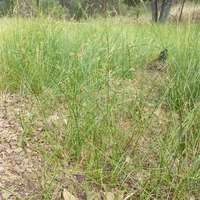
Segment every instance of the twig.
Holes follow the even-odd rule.
[[[122,200],[126,200],[130,197],[133,196],[136,192],[136,191],[130,194],[124,199]]]

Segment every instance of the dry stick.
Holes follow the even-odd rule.
[[[168,14],[173,17],[174,21],[176,21],[175,15],[174,17],[172,14]]]
[[[176,18],[181,8],[180,6],[175,16],[175,18]]]
[[[183,0],[182,7],[181,8],[181,12],[179,18],[179,23],[181,20],[182,14],[185,2],[185,0]]]
[[[127,200],[127,199],[132,196],[137,192],[134,192],[130,194],[124,199],[122,200]]]

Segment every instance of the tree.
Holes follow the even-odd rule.
[[[36,4],[38,8],[39,6],[39,0],[36,0]]]
[[[159,20],[164,22],[167,21],[167,20],[169,16],[172,2],[172,0],[163,0],[163,2],[160,14]]]
[[[150,0],[152,12],[152,20],[156,22],[158,17],[158,11],[157,4],[157,0]]]
[[[14,1],[12,0],[0,0],[0,16],[7,15],[8,14],[12,14],[14,3]]]
[[[151,4],[152,14],[152,20],[156,22],[157,22],[158,18],[158,2],[159,4],[161,2],[161,5],[162,3],[159,19],[159,21],[163,21],[163,22],[167,21],[167,20],[169,16],[170,11],[172,2],[172,0],[162,0],[163,1],[159,0],[149,0]],[[141,1],[139,0],[124,0],[123,3],[128,5],[130,6],[134,6],[139,5],[137,4]]]

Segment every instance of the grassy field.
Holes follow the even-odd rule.
[[[199,123],[200,119],[200,24],[189,22],[178,24],[169,23],[165,24],[152,24],[142,21],[135,23],[123,23],[123,18],[93,19],[78,23],[39,18],[29,19],[6,18],[0,20],[0,87],[2,99],[2,109],[7,113],[15,106],[12,118],[17,124],[19,141],[14,148],[21,148],[21,153],[29,148],[31,166],[29,178],[23,178],[20,183],[24,186],[23,193],[15,193],[14,189],[18,184],[17,180],[12,189],[0,185],[1,190],[9,192],[21,199],[59,199],[64,188],[79,199],[100,199],[102,194],[108,199],[182,199],[198,199],[200,195],[200,127]],[[149,66],[153,65],[163,49],[168,49],[168,57],[162,70],[149,70]],[[14,98],[8,106],[4,97],[9,94]],[[33,188],[26,186],[27,180],[32,180]],[[17,154],[23,160],[24,153]],[[4,144],[2,139],[0,146]]]

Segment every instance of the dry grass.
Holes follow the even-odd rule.
[[[183,21],[192,21],[190,20],[199,21],[200,19],[200,5],[198,4],[193,3],[189,2],[191,3],[185,3],[183,10],[182,16],[181,19]],[[178,21],[179,21],[180,14],[181,12],[182,4],[175,4],[177,5],[173,5],[173,7],[171,9],[170,15],[169,19],[173,21],[173,20]]]

